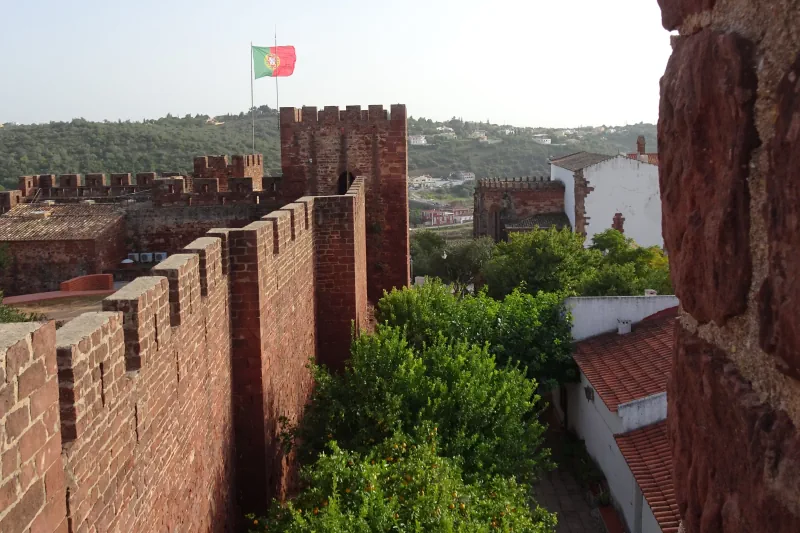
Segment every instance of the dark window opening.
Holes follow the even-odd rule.
[[[338,177],[337,194],[342,195],[346,194],[349,188],[355,180],[355,176],[349,172],[344,172]]]

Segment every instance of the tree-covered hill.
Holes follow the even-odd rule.
[[[6,124],[0,127],[0,186],[16,187],[18,176],[29,174],[62,173],[172,171],[191,172],[193,157],[200,155],[251,153],[251,118],[247,112],[236,115],[216,116],[211,121],[207,115],[176,117],[171,116],[139,122],[91,122],[83,119],[35,125]],[[409,171],[412,176],[426,173],[441,177],[458,170],[473,171],[478,177],[527,175],[549,171],[547,157],[585,150],[611,154],[634,150],[636,137],[643,133],[649,141],[648,151],[655,151],[655,125],[648,124],[611,128],[583,128],[571,130],[534,129],[466,122],[455,119],[443,123],[411,118],[409,122],[409,134],[426,135],[428,146],[409,146]],[[274,175],[280,173],[278,118],[273,109],[263,106],[256,110],[256,151],[265,155],[265,173]],[[456,135],[455,139],[442,138],[437,127],[451,127]],[[543,145],[534,141],[534,134],[551,136],[553,145]],[[487,140],[481,142],[468,136],[478,130],[486,131]]]

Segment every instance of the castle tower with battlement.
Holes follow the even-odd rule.
[[[474,195],[473,233],[475,237],[490,236],[496,241],[505,240],[510,232],[528,230],[538,226],[544,228],[554,226],[559,227],[568,226],[569,222],[564,213],[564,199],[565,185],[559,181],[551,181],[550,176],[530,176],[513,178],[489,178],[477,180]]]
[[[302,195],[327,195],[344,194],[356,177],[364,177],[366,189],[366,225],[368,294],[370,301],[375,302],[382,296],[384,288],[408,285],[410,273],[409,256],[408,207],[407,118],[405,105],[392,105],[389,112],[379,105],[370,105],[365,111],[359,106],[347,106],[345,110],[330,105],[318,111],[316,107],[284,108],[280,110],[281,158],[283,174],[279,195],[280,200],[289,201]]]

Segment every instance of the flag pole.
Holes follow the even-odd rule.
[[[275,76],[276,88],[276,112],[280,115],[279,99],[278,76]],[[274,44],[277,49],[277,27],[275,24],[274,37]]]
[[[252,153],[255,154],[255,119],[254,96],[254,77],[253,66],[252,41],[250,43],[250,50],[251,84],[251,107],[252,129]]]

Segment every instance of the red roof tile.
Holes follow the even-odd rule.
[[[594,388],[609,410],[616,413],[618,405],[666,391],[666,384],[670,373],[673,347],[673,326],[677,312],[677,307],[656,314],[633,325],[630,333],[621,336],[616,332],[599,335],[576,343],[573,357],[583,373]]]
[[[658,423],[620,435],[615,436],[619,448],[634,476],[663,533],[678,533],[680,517],[675,495],[672,478],[673,463],[667,435],[666,420]]]

